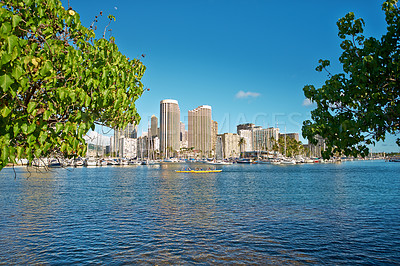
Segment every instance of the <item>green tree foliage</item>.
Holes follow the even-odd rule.
[[[353,13],[348,14],[337,22],[339,30],[338,36],[343,39],[341,46],[343,53],[339,59],[345,73],[331,75],[327,69],[330,63],[326,60],[320,60],[320,64],[316,70],[320,71],[324,70],[328,71],[328,79],[322,87],[317,89],[311,85],[305,86],[303,90],[306,97],[316,103],[316,109],[311,112],[312,121],[305,121],[302,130],[303,136],[315,142],[314,136],[319,135],[325,139],[328,149],[323,154],[325,158],[331,156],[337,152],[342,154],[355,156],[359,155],[366,156],[368,152],[367,145],[385,139],[386,134],[395,134],[399,133],[400,113],[400,83],[399,79],[400,71],[399,54],[400,40],[400,10],[395,0],[390,0],[383,3],[382,8],[386,15],[387,31],[379,40],[372,37],[366,38],[363,34],[364,20],[356,19]],[[399,138],[396,143],[400,145]]]
[[[290,137],[286,137],[286,141],[284,136],[280,136],[278,140],[278,144],[276,148],[280,153],[287,156],[288,157],[293,157],[297,155],[300,155],[304,153],[304,148],[301,142],[302,141],[298,141],[295,139]]]
[[[17,158],[26,158],[30,160],[48,155],[83,156],[86,152],[86,145],[83,137],[90,128],[94,129],[95,123],[114,128],[124,128],[128,123],[139,122],[140,118],[134,103],[143,92],[141,80],[146,67],[137,59],[130,60],[120,53],[114,39],[96,38],[92,27],[86,28],[81,24],[79,15],[71,9],[65,10],[59,0],[1,0],[0,11],[0,159],[0,170],[9,162],[15,162]],[[116,18],[109,16],[110,21]]]

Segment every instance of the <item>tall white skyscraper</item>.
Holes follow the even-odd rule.
[[[201,155],[210,156],[212,149],[212,125],[211,112],[212,114],[211,106],[203,105],[198,107],[193,110],[188,110],[188,147],[194,147],[195,150],[200,151]]]
[[[168,157],[173,156],[174,153],[180,149],[180,111],[178,101],[170,99],[160,101],[160,150],[163,157]]]

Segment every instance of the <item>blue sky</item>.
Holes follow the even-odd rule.
[[[147,130],[148,122],[154,113],[159,118],[159,102],[164,99],[173,99],[178,100],[181,112],[181,120],[187,124],[187,111],[202,105],[211,105],[213,119],[219,123],[219,133],[236,132],[236,124],[250,122],[265,127],[278,125],[281,131],[301,133],[302,122],[310,117],[311,106],[304,104],[305,99],[302,89],[306,84],[322,85],[327,77],[325,73],[319,73],[315,71],[319,58],[331,60],[333,74],[342,70],[337,60],[341,53],[340,40],[337,36],[336,20],[351,12],[365,20],[365,35],[380,38],[386,28],[384,17],[381,7],[382,1],[372,0],[339,0],[335,1],[315,0],[306,1],[234,0],[187,0],[183,1],[171,0],[122,1],[118,0],[69,0],[71,7],[80,14],[83,25],[89,26],[96,15],[103,11],[103,16],[98,24],[98,37],[102,36],[108,13],[114,15],[117,21],[111,24],[112,33],[121,52],[131,58],[146,55],[143,61],[147,68],[143,80],[144,86],[149,88],[136,103],[142,120],[138,131]],[[392,136],[387,142],[378,144],[372,151],[399,151]],[[62,1],[65,7],[69,1]]]

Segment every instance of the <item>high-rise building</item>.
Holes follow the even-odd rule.
[[[182,122],[180,122],[180,147],[183,148],[187,148],[188,146],[188,131],[187,131],[184,123]]]
[[[188,111],[188,147],[194,147],[194,151],[195,150],[199,151],[202,156],[209,156],[212,150],[211,141],[212,141],[211,136],[212,121],[211,116],[211,106],[203,105],[198,107],[193,110]]]
[[[211,139],[211,148],[214,153],[214,157],[216,153],[216,147],[218,131],[218,122],[216,121],[212,121]]]
[[[154,115],[152,115],[151,118],[151,130],[150,128],[151,133],[151,137],[155,137],[158,136],[158,118]]]
[[[180,111],[178,101],[169,99],[160,101],[160,150],[163,157],[168,157],[173,156],[176,151],[180,149]]]

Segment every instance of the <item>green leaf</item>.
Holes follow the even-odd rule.
[[[26,6],[30,6],[32,4],[32,0],[24,0],[24,2]]]
[[[12,36],[8,36],[7,39],[8,49],[8,53],[11,54],[13,53],[13,48],[18,45],[18,37],[14,35],[10,35]]]
[[[24,134],[26,134],[28,129],[28,125],[25,123],[21,125],[21,129]]]
[[[7,54],[3,54],[1,57],[1,65],[5,65],[6,64],[11,60],[12,56],[11,54],[5,53]]]
[[[6,106],[4,107],[3,108],[1,112],[1,113],[3,117],[7,117],[11,112],[11,110]]]
[[[87,108],[89,106],[91,101],[91,97],[87,95],[86,94],[85,105]]]
[[[50,61],[46,61],[43,65],[43,66],[40,70],[40,74],[43,76],[48,76],[46,75],[50,74],[51,70],[53,69],[52,65]]]
[[[24,148],[22,146],[18,146],[17,149],[17,157],[18,159],[22,159],[23,152]]]
[[[14,67],[12,73],[12,78],[13,76],[15,80],[17,80],[22,76],[23,72],[23,68],[20,66],[16,66],[18,67]]]
[[[63,87],[59,92],[59,96],[61,101],[63,101],[65,98],[65,91]]]
[[[41,132],[39,136],[39,142],[42,144],[46,141],[47,137],[47,133],[45,132]]]
[[[47,121],[50,117],[51,115],[51,111],[47,110],[46,110],[43,115],[43,120]]]
[[[3,145],[2,147],[1,154],[1,161],[4,162],[8,162],[8,160],[9,150],[7,145]]]
[[[35,136],[31,134],[32,135],[28,135],[27,140],[27,142],[30,146],[34,144],[36,140]]]
[[[16,160],[15,148],[12,146],[10,146],[9,149],[9,158],[12,163],[16,163],[16,162],[15,158]]]
[[[32,101],[28,103],[27,111],[29,114],[32,113],[32,112],[36,106],[37,104],[36,102]]]
[[[10,23],[9,22],[5,22],[4,24],[3,22],[0,28],[0,33],[6,36],[10,35],[11,29],[12,28]]]
[[[20,133],[20,129],[18,125],[19,124],[15,124],[13,128],[14,137],[15,137]]]
[[[5,74],[1,76],[0,77],[0,87],[4,89],[5,93],[7,91],[10,86],[10,85],[14,83],[13,79],[9,76],[9,75]]]
[[[45,153],[49,150],[52,145],[50,142],[47,142],[44,144],[43,151]]]
[[[63,124],[58,122],[56,125],[56,133],[59,133],[63,127],[64,125]]]
[[[37,158],[42,157],[42,149],[40,148],[35,148],[34,153]]]
[[[13,15],[12,18],[12,26],[15,28],[22,20],[21,16],[17,15]]]
[[[27,134],[32,134],[36,128],[36,124],[35,123],[31,123],[28,128]]]

